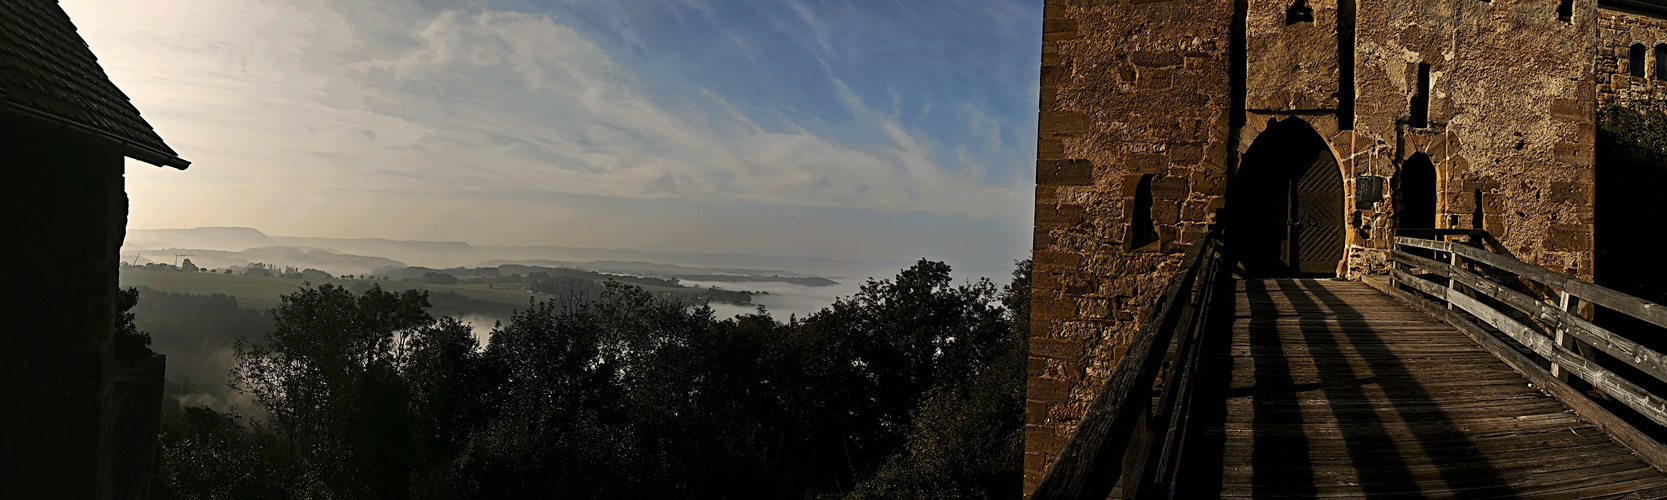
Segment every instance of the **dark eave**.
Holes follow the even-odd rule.
[[[162,151],[121,137],[106,131],[29,107],[8,99],[4,89],[0,87],[0,114],[33,124],[34,128],[66,134],[107,147],[114,149],[124,156],[132,158],[160,167],[170,167],[182,170],[187,169],[191,163],[168,151]]]
[[[190,164],[178,156],[144,119],[130,100],[108,77],[66,13],[55,0],[0,0],[0,119],[73,136],[94,146],[109,149],[125,156],[156,165],[184,169]]]

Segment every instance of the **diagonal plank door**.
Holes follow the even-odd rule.
[[[1281,279],[1238,281],[1229,341],[1204,365],[1227,368],[1215,399],[1202,401],[1201,438],[1190,445],[1182,476],[1200,478],[1188,496],[1257,497],[1471,498],[1606,498],[1638,493],[1637,499],[1667,496],[1667,477],[1609,439],[1603,432],[1536,388],[1454,328],[1358,282]]]
[[[1314,160],[1293,183],[1293,191],[1296,198],[1295,211],[1291,216],[1298,224],[1296,261],[1292,263],[1293,270],[1302,273],[1333,273],[1342,257],[1343,239],[1343,185],[1335,158],[1327,151],[1320,151]]]

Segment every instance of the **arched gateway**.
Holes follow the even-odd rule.
[[[1337,160],[1321,137],[1301,119],[1288,119],[1271,125],[1257,137],[1251,147],[1243,156],[1242,166],[1229,184],[1225,237],[1231,241],[1249,274],[1265,276],[1335,273],[1342,258],[1344,241],[1343,184]]]

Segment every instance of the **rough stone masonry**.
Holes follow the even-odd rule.
[[[1590,280],[1593,275],[1594,116],[1598,101],[1652,99],[1666,95],[1667,29],[1659,14],[1599,6],[1590,0],[1045,0],[1041,53],[1031,354],[1029,365],[1025,466],[1027,495],[1068,438],[1091,398],[1114,367],[1189,244],[1212,227],[1224,228],[1237,249],[1285,259],[1290,273],[1313,272],[1317,262],[1330,274],[1351,279],[1386,271],[1385,254],[1394,228],[1483,228],[1493,234],[1519,259]],[[1295,176],[1288,171],[1332,180],[1300,194],[1330,199],[1340,207],[1306,223],[1336,235],[1333,243],[1298,242],[1273,228],[1304,223],[1266,191]],[[1632,51],[1644,45],[1644,73],[1631,73]],[[1382,186],[1370,199],[1356,199],[1358,184]],[[1302,166],[1281,166],[1290,155],[1302,156]]]

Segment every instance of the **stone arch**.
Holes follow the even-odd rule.
[[[1336,115],[1276,116],[1248,113],[1248,118],[1245,124],[1240,127],[1237,153],[1242,157],[1263,133],[1276,126],[1291,126],[1284,122],[1295,121],[1300,122],[1320,136],[1333,157],[1341,160],[1349,156],[1346,152],[1337,150],[1333,141],[1324,139],[1338,136],[1343,130],[1338,125]],[[1229,176],[1236,175],[1241,165],[1235,164],[1228,172]],[[1346,177],[1352,174],[1340,170],[1340,174]]]
[[[1241,156],[1239,167],[1228,183],[1227,208],[1223,214],[1224,234],[1247,273],[1258,275],[1334,274],[1343,258],[1346,235],[1342,168],[1330,143],[1302,119],[1270,120],[1268,125],[1246,140],[1250,145]]]

